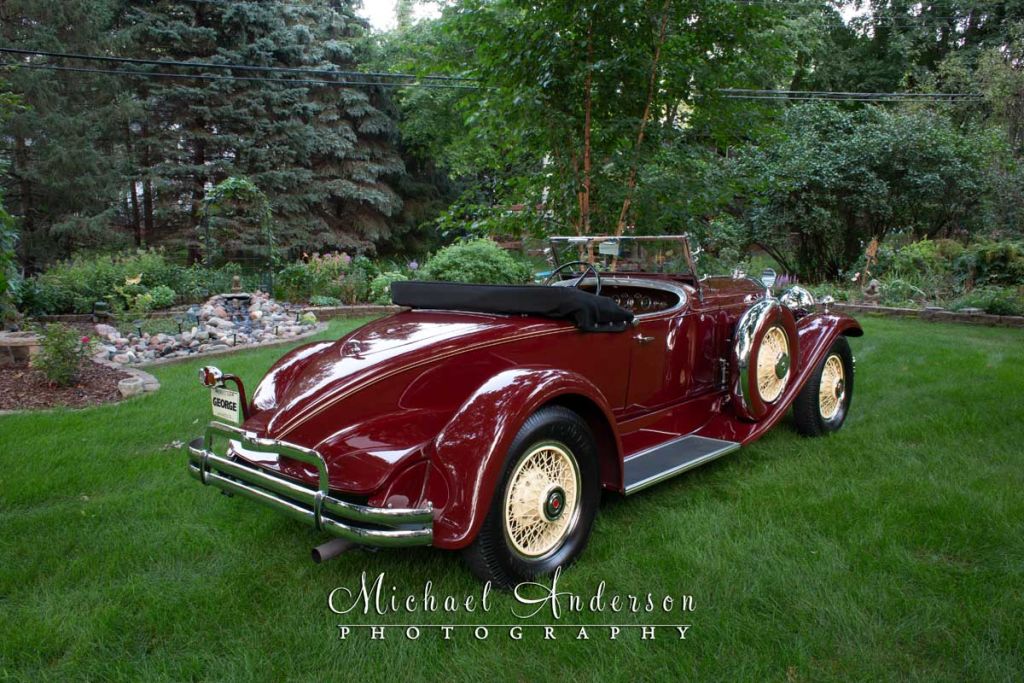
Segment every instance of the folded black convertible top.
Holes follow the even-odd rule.
[[[487,285],[418,281],[400,281],[391,283],[392,300],[397,305],[420,309],[454,310],[486,313],[536,315],[552,318],[572,320],[580,330],[598,332],[624,331],[633,319],[633,314],[617,305],[612,299],[571,287],[555,287],[535,285]]]

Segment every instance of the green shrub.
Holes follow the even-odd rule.
[[[935,275],[951,273],[953,261],[963,253],[964,247],[956,241],[947,239],[937,240],[924,239],[907,245],[897,250],[893,255],[887,273],[896,276],[908,277],[916,274]]]
[[[454,244],[439,251],[428,260],[422,270],[424,279],[469,283],[500,284],[521,284],[527,282],[531,276],[529,267],[502,249],[493,241],[486,239],[476,239],[470,241]]]
[[[33,314],[84,313],[91,312],[94,302],[101,301],[112,303],[119,295],[118,288],[124,288],[126,281],[138,278],[130,295],[135,296],[153,287],[162,286],[177,292],[182,283],[183,268],[168,261],[161,251],[149,250],[120,255],[81,255],[71,260],[59,263],[22,286],[19,297],[19,307],[26,312]]]
[[[989,286],[983,286],[974,289],[960,297],[951,305],[954,310],[966,308],[981,308],[987,313],[998,315],[1024,315],[1024,294],[1020,289],[1007,287]]]
[[[241,264],[229,263],[215,270],[198,264],[184,267],[169,261],[161,251],[149,250],[117,255],[79,255],[71,260],[59,263],[43,273],[22,283],[18,288],[17,305],[21,311],[34,315],[91,312],[94,302],[105,301],[111,306],[131,307],[135,297],[148,292],[153,295],[153,308],[164,308],[179,300],[183,302],[199,302],[214,294],[230,291],[234,276],[241,276],[243,289],[253,291],[261,285],[258,274],[244,272]]]
[[[340,297],[345,303],[352,304],[369,300],[370,296],[370,282],[380,272],[370,259],[364,256],[358,256],[351,261],[343,272],[340,281]]]
[[[14,220],[4,209],[2,202],[0,202],[0,323],[15,315],[14,296],[19,280],[15,250],[17,239]]]
[[[148,290],[148,294],[152,299],[152,305],[154,309],[164,309],[173,306],[177,297],[175,290],[165,285],[159,285]]]
[[[398,281],[406,281],[410,278],[399,272],[385,272],[375,277],[370,284],[370,299],[373,303],[386,305],[392,303],[391,294],[391,283]]]
[[[901,307],[925,301],[929,298],[927,293],[913,282],[905,279],[895,278],[883,278],[880,282],[880,301],[881,305]]]
[[[1017,285],[1024,284],[1024,243],[1017,241],[998,241],[982,240],[972,244],[954,260],[954,268],[961,282],[969,284]]]
[[[320,295],[342,298],[342,290],[341,281],[349,267],[352,259],[346,254],[340,253],[321,255],[315,254],[305,263],[306,271],[305,279],[308,289],[307,296]]]
[[[72,328],[57,324],[46,325],[43,333],[40,351],[32,358],[32,365],[41,370],[50,382],[59,386],[68,386],[73,383],[77,376],[81,361],[89,353],[91,342],[90,337],[82,337]]]
[[[341,304],[340,298],[319,295],[315,295],[310,297],[309,301],[312,306],[337,306]]]
[[[831,296],[836,302],[845,302],[852,301],[851,290],[840,284],[834,283],[821,283],[819,284],[811,284],[801,285],[810,291],[814,296],[816,301],[819,301],[826,296]]]
[[[297,301],[310,297],[310,289],[308,271],[305,264],[301,262],[295,262],[287,265],[277,272],[275,276],[274,296],[279,299],[290,301]]]
[[[369,283],[379,272],[374,264],[364,256],[358,256],[354,259],[343,253],[325,254],[315,254],[304,261],[298,261],[287,265],[278,272],[275,279],[275,297],[285,300],[294,301],[310,300],[314,297],[327,297],[351,304],[368,300],[369,294]]]
[[[198,263],[182,270],[182,283],[175,289],[181,296],[182,302],[199,302],[204,301],[213,295],[231,291],[233,278],[239,275],[244,290],[251,292],[262,287],[259,274],[243,272],[242,266],[237,263],[228,263],[218,268],[209,268]]]

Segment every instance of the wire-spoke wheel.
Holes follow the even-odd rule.
[[[564,444],[548,442],[539,444],[520,460],[514,471],[505,495],[505,531],[515,550],[528,557],[540,557],[555,549],[569,532],[576,521],[579,508],[579,471],[575,460]]]
[[[819,388],[819,411],[825,420],[833,419],[838,412],[843,401],[845,390],[845,374],[840,356],[836,354],[830,354],[826,359],[823,366]]]
[[[766,403],[774,402],[781,394],[788,383],[790,366],[790,357],[788,337],[782,327],[776,325],[767,330],[762,339],[760,347],[757,351],[756,372],[758,391],[761,399]]]
[[[821,436],[838,430],[845,420],[852,397],[854,373],[854,365],[852,353],[845,337],[838,337],[815,370],[794,402],[794,421],[799,432],[806,436]]]
[[[558,567],[568,567],[585,548],[600,498],[600,479],[595,442],[587,423],[575,412],[560,406],[549,406],[538,411],[527,419],[512,442],[488,512],[473,543],[465,549],[464,556],[471,570],[483,580],[505,588],[551,573]]]

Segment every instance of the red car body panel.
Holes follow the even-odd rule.
[[[263,436],[318,450],[328,465],[331,492],[377,506],[416,507],[431,503],[435,511],[433,546],[455,549],[470,544],[488,511],[509,446],[527,416],[549,403],[571,406],[587,420],[598,441],[602,486],[623,491],[623,461],[631,454],[689,433],[748,444],[776,424],[837,336],[861,334],[856,321],[838,314],[809,314],[796,322],[799,354],[794,353],[793,378],[766,418],[748,423],[732,411],[723,365],[739,316],[766,292],[750,279],[712,278],[700,282],[700,296],[690,280],[687,304],[673,310],[639,316],[634,326],[625,332],[582,332],[567,320],[443,311],[405,311],[371,322],[336,341],[313,343],[294,350],[278,361],[256,388],[245,428]],[[274,455],[235,450],[236,456],[291,479],[315,486],[317,472],[309,465]],[[634,276],[638,286],[650,276]]]

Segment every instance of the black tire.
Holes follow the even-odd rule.
[[[845,420],[853,397],[854,381],[854,360],[847,338],[840,336],[832,345],[794,401],[794,422],[799,433],[809,437],[824,436],[839,430]],[[822,376],[826,365],[831,357],[837,357],[842,366],[843,374],[842,395],[835,413],[829,417],[823,416],[819,397],[822,381]]]
[[[559,567],[566,568],[580,555],[586,546],[600,499],[599,467],[593,435],[584,420],[571,410],[557,405],[540,409],[526,420],[511,445],[488,514],[472,544],[463,551],[463,556],[472,572],[483,581],[490,581],[497,587],[510,588],[521,582],[553,573]],[[578,493],[569,524],[557,545],[543,554],[535,557],[525,555],[516,548],[506,526],[506,499],[514,472],[527,457],[546,443],[562,446],[574,462],[578,485]]]

